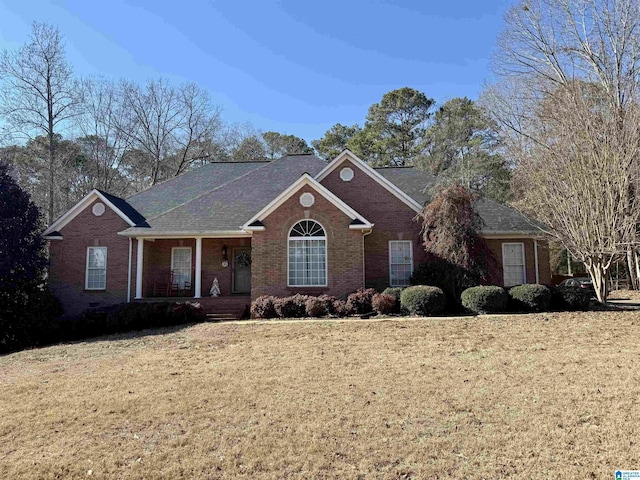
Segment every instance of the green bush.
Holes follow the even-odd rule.
[[[468,310],[475,313],[492,313],[503,312],[507,310],[509,299],[507,292],[501,287],[497,286],[476,286],[464,290],[461,295],[461,301],[463,306]]]
[[[9,295],[0,296],[0,354],[21,349],[54,343],[61,339],[61,334],[57,319],[63,312],[59,301],[46,286],[35,286],[31,285]]]
[[[376,289],[371,288],[367,289],[360,289],[348,296],[346,304],[347,310],[352,314],[366,314],[373,311],[372,301],[373,297],[376,293]]]
[[[106,308],[88,310],[78,317],[66,319],[60,318],[51,318],[50,315],[62,313],[58,301],[46,291],[42,291],[39,297],[31,297],[34,301],[38,300],[42,306],[46,306],[49,310],[33,310],[29,317],[21,317],[20,330],[4,328],[3,315],[0,315],[0,352],[4,352],[65,341],[80,340],[109,334],[199,322],[205,319],[205,314],[200,304],[187,302],[181,303],[131,303],[110,306]]]
[[[397,313],[397,314],[401,313],[401,294],[404,288],[402,287],[388,287],[382,292],[383,294],[392,295],[396,301],[393,309],[391,313]]]
[[[511,308],[516,311],[540,312],[549,310],[551,295],[551,291],[546,286],[538,284],[524,284],[510,288],[509,292]]]
[[[404,289],[401,294],[401,305],[412,315],[430,316],[442,313],[445,309],[447,304],[447,300],[445,295],[441,288],[430,286],[418,285]]]
[[[578,311],[588,310],[590,306],[590,299],[591,295],[589,291],[578,287],[560,286],[555,286],[551,288],[551,301],[550,305],[553,310]]]

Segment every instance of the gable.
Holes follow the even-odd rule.
[[[373,225],[352,208],[308,174],[303,174],[298,180],[291,185],[256,214],[243,225],[242,229],[248,231],[263,231],[265,228],[262,222],[270,215],[286,202],[306,187],[319,195],[351,219],[350,229],[371,229]],[[299,200],[303,207],[311,207],[312,205],[305,205],[305,200],[303,196],[312,192],[308,191],[306,193],[302,193]],[[312,197],[307,197],[307,201],[314,202]]]
[[[99,208],[94,215],[98,217],[104,215],[99,213],[102,208],[110,210],[123,220],[128,226],[133,227],[137,225],[136,221],[138,218],[133,219],[124,211],[118,207],[119,201],[126,203],[121,199],[104,193],[98,190],[94,189],[82,199],[50,225],[42,234],[49,239],[60,239],[60,231],[68,224],[89,207],[96,208],[96,204],[101,204],[104,206]]]
[[[422,205],[417,202],[406,193],[384,177],[358,157],[350,151],[346,149],[314,177],[320,183],[331,174],[348,162],[349,168],[357,168],[360,172],[364,174],[407,206],[417,213],[421,211]]]

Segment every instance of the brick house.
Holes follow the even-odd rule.
[[[381,290],[388,286],[406,286],[414,267],[427,259],[420,240],[420,225],[414,218],[429,198],[428,189],[436,180],[431,174],[411,167],[372,168],[347,150],[328,164],[312,155],[292,155],[270,162],[212,163],[123,199],[95,189],[51,225],[44,233],[50,244],[49,284],[61,300],[67,315],[77,314],[88,308],[130,301],[144,301],[177,296],[196,298],[211,312],[240,314],[253,299],[262,294],[282,296],[298,293],[342,296],[365,286]],[[547,283],[551,280],[547,245],[531,222],[511,208],[483,198],[476,207],[485,224],[482,233],[498,261],[503,275],[494,282],[507,286],[523,283]],[[221,294],[211,296],[215,282]]]

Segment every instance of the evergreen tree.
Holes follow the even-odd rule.
[[[42,236],[42,218],[38,209],[30,199],[27,193],[19,187],[6,164],[0,162],[0,352],[22,347],[35,345],[45,338],[48,320],[62,313],[58,303],[45,286],[44,275],[47,262],[45,246],[45,240]]]

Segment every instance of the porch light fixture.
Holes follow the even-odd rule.
[[[226,244],[223,244],[221,252],[222,252],[222,258],[223,258],[222,262],[222,266],[223,268],[227,268],[229,264],[227,254],[227,248]]]

